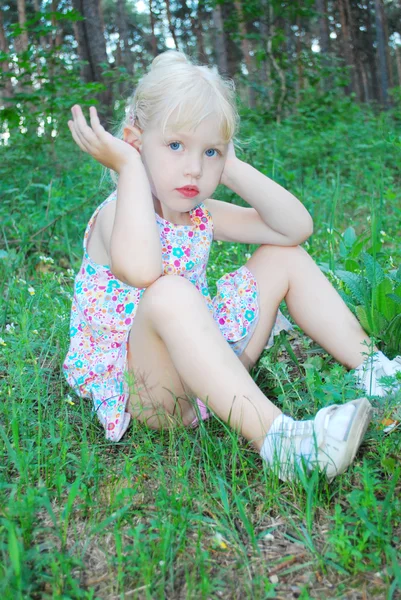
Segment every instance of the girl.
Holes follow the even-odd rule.
[[[73,120],[67,123],[78,147],[118,174],[117,189],[96,209],[85,231],[83,263],[76,278],[71,320],[71,342],[64,366],[67,380],[81,397],[91,397],[109,440],[120,441],[133,417],[155,429],[175,425],[193,426],[209,416],[208,408],[246,437],[283,480],[295,477],[299,468],[312,469],[317,465],[331,479],[352,463],[370,421],[372,407],[366,398],[322,408],[313,420],[295,422],[266,398],[249,374],[270,337],[291,325],[277,309],[284,298],[293,319],[306,333],[348,368],[356,369],[360,386],[368,392],[367,383],[371,379],[374,394],[383,393],[376,375],[378,369],[389,375],[401,367],[375,350],[372,359],[363,361],[364,351],[372,342],[308,254],[299,245],[312,234],[312,219],[298,199],[236,156],[232,142],[238,121],[233,85],[208,67],[194,65],[180,52],[168,51],[154,59],[150,71],[141,80],[131,100],[119,136],[114,137],[102,128],[94,107],[90,107],[90,127],[78,105],[72,108]],[[210,299],[205,273],[212,239],[261,245],[245,265],[219,279],[216,298]],[[219,182],[227,186],[251,205],[247,209],[211,198]]]

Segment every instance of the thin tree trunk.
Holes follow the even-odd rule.
[[[188,7],[186,0],[180,0],[187,13],[191,22],[192,30],[193,33],[196,37],[196,45],[197,57],[199,61],[203,61],[207,62],[207,56],[205,52],[205,48],[204,44],[202,26],[202,19],[205,15],[203,10],[204,6],[204,0],[200,0],[197,4],[197,11],[195,17],[192,13],[192,9]]]
[[[330,64],[330,39],[329,24],[327,0],[316,0],[316,9],[319,15],[319,43],[323,66],[327,69]],[[321,81],[324,90],[326,91],[332,88],[332,76],[324,76]]]
[[[280,93],[276,108],[276,119],[277,123],[281,122],[283,107],[285,98],[287,91],[285,73],[283,72],[274,56],[272,48],[272,43],[274,36],[273,13],[273,9],[272,4],[269,4],[269,28],[270,28],[268,41],[267,48],[268,55],[274,69],[279,79],[280,83]]]
[[[170,0],[165,0],[166,6],[166,10],[168,23],[170,32],[174,42],[175,47],[177,50],[179,49],[177,37],[174,24],[173,25],[172,19],[170,5]]]
[[[265,94],[267,98],[268,104],[264,109],[270,109],[272,102],[272,95],[271,74],[270,63],[267,50],[270,36],[269,7],[268,2],[270,0],[261,0],[263,12],[261,19],[261,25],[260,23],[262,38],[262,45],[265,52],[265,55],[262,60],[261,67],[261,78],[265,86]]]
[[[213,13],[214,39],[216,61],[219,72],[223,75],[228,75],[228,68],[227,53],[223,28],[222,11],[221,6],[222,5],[218,4],[214,6]]]
[[[117,22],[119,38],[119,42],[117,46],[120,51],[120,62],[131,76],[133,75],[134,62],[131,57],[131,50],[129,44],[129,35],[127,23],[127,15],[125,3],[125,0],[117,0]]]
[[[348,28],[350,39],[351,54],[353,63],[353,78],[355,92],[359,101],[364,101],[363,80],[360,57],[358,51],[358,46],[357,42],[358,36],[358,31],[354,24],[354,20],[350,4],[350,0],[345,0],[345,4],[349,26]]]
[[[397,69],[398,81],[398,85],[401,86],[401,47],[397,45],[395,48],[396,65]]]
[[[376,32],[377,47],[380,76],[380,95],[383,106],[388,106],[388,73],[386,57],[384,35],[382,17],[382,5],[381,0],[375,0],[375,10]]]
[[[90,82],[99,82],[105,84],[105,90],[98,94],[100,105],[98,112],[103,121],[111,117],[112,109],[112,92],[111,87],[106,84],[103,77],[101,65],[108,63],[104,33],[102,28],[99,7],[99,0],[73,0],[73,6],[84,17],[83,21],[78,22],[78,34],[80,58],[88,62],[84,69],[85,77],[85,81]]]
[[[388,80],[390,88],[394,87],[394,82],[392,64],[390,52],[388,22],[385,9],[384,2],[381,5],[381,13],[383,26],[384,40],[385,49],[386,55],[386,59],[388,71]]]
[[[13,88],[11,80],[11,76],[12,70],[9,63],[8,59],[7,59],[0,62],[1,70],[2,74],[2,78],[4,82],[4,87],[2,91],[2,96],[1,100],[3,107],[8,107],[12,105],[7,99],[13,98]],[[3,53],[8,54],[9,52],[9,48],[7,38],[5,32],[3,18],[3,11],[0,10],[0,49]]]
[[[152,52],[154,57],[158,56],[157,55],[157,41],[155,33],[155,19],[153,9],[153,0],[149,0],[149,11],[150,15],[151,31],[151,38]]]
[[[19,52],[26,51],[28,47],[29,40],[28,39],[28,34],[25,29],[15,40],[16,51]],[[24,29],[26,22],[26,9],[25,0],[17,0],[18,18],[20,27]]]
[[[296,22],[297,28],[296,46],[297,66],[297,74],[298,74],[296,82],[296,104],[298,104],[300,99],[300,92],[304,87],[303,70],[302,55],[301,57],[302,49],[301,26],[301,18],[299,14],[297,14]]]
[[[338,3],[340,15],[343,43],[343,50],[346,64],[349,68],[351,79],[351,84],[348,88],[348,92],[352,91],[358,95],[357,83],[355,75],[355,63],[349,24],[349,12],[346,4],[347,0],[339,0]],[[348,12],[348,18],[346,17]]]
[[[366,25],[366,30],[368,38],[367,47],[367,53],[369,57],[368,63],[370,75],[370,82],[371,98],[379,102],[380,100],[380,93],[378,77],[377,57],[374,46],[375,44],[375,33],[373,29],[374,11],[372,6],[368,6]]]
[[[240,34],[241,32],[241,47],[248,73],[248,80],[249,106],[252,110],[256,108],[256,97],[255,90],[253,87],[255,73],[253,57],[251,57],[249,40],[247,38],[247,33],[240,0],[234,0],[234,4],[238,15]]]
[[[42,12],[42,9],[40,0],[34,0],[34,8],[36,13]],[[44,50],[47,48],[46,42],[46,38],[42,35],[40,35],[39,40],[41,48]]]

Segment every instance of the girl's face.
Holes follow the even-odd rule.
[[[164,136],[160,126],[148,129],[142,133],[142,140],[141,157],[148,175],[154,199],[158,200],[167,210],[170,214],[187,212],[212,195],[219,183],[225,164],[228,144],[221,139],[217,120],[212,117],[206,117],[194,131],[177,131],[167,126]],[[187,197],[178,190],[186,186],[194,186],[198,187],[198,193],[192,197]]]

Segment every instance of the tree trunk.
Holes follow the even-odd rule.
[[[88,63],[84,68],[84,77],[86,82],[97,82],[105,84],[105,89],[98,94],[99,101],[101,105],[98,112],[103,121],[111,117],[112,111],[112,102],[111,87],[107,85],[103,78],[102,71],[102,63],[108,64],[106,49],[106,45],[101,20],[99,8],[99,0],[73,0],[73,6],[85,19],[77,23],[78,39],[78,46],[80,58]]]
[[[385,9],[384,3],[381,3],[381,13],[383,26],[384,40],[388,73],[388,80],[390,88],[394,87],[394,82],[392,65],[390,51],[389,39],[388,22]]]
[[[327,70],[331,63],[330,56],[330,37],[329,24],[327,0],[316,0],[316,10],[319,15],[319,40],[320,50],[322,57],[322,65]],[[326,72],[325,76],[321,79],[321,83],[323,90],[327,91],[332,89],[332,77]]]
[[[299,14],[297,14],[296,22],[297,26],[296,48],[297,62],[296,60],[297,66],[297,74],[298,74],[296,82],[296,104],[300,103],[299,102],[300,96],[300,92],[304,87],[303,69],[302,56],[301,57],[302,49],[301,26],[301,18]]]
[[[386,57],[385,44],[382,16],[382,4],[381,0],[375,0],[375,10],[376,32],[376,37],[378,54],[378,58],[380,77],[380,97],[381,101],[384,106],[388,106],[388,73]]]
[[[11,76],[12,70],[9,63],[8,59],[5,60],[0,62],[1,67],[2,79],[4,82],[4,87],[2,90],[2,95],[1,99],[3,107],[8,107],[13,105],[7,99],[13,98],[13,88],[11,80]],[[0,49],[3,53],[8,54],[9,52],[9,48],[7,39],[4,28],[3,15],[3,11],[0,10]]]
[[[15,40],[15,48],[17,52],[22,52],[27,50],[28,46],[28,34],[25,29]],[[25,0],[17,0],[18,18],[19,24],[21,28],[24,28],[26,23],[26,9]]]
[[[269,41],[270,35],[269,9],[268,0],[261,0],[262,8],[263,12],[260,25],[262,37],[262,46],[265,52],[265,55],[262,60],[261,67],[261,78],[265,87],[265,95],[267,99],[267,103],[268,105],[263,108],[270,110],[273,98],[272,95],[271,72],[267,49]]]
[[[154,57],[156,57],[158,52],[157,49],[157,41],[155,33],[155,19],[153,9],[153,0],[149,0],[149,11],[150,15],[151,31],[151,38],[152,52]]]
[[[221,5],[217,4],[213,10],[214,41],[216,62],[217,62],[218,69],[221,75],[228,75],[228,69],[227,54],[224,34],[223,27],[222,12]]]
[[[189,16],[190,22],[191,20],[192,31],[196,38],[196,45],[197,57],[198,61],[203,62],[207,62],[207,57],[204,44],[202,26],[202,20],[206,16],[204,12],[204,0],[199,0],[197,4],[197,11],[194,17],[192,13],[192,9],[188,7],[186,0],[181,0],[181,3],[185,10],[185,13]],[[196,12],[196,7],[194,9]]]
[[[366,25],[367,38],[366,51],[368,58],[367,68],[369,68],[370,78],[370,94],[371,98],[379,102],[380,100],[380,92],[378,78],[377,58],[374,46],[375,42],[375,34],[373,27],[374,12],[369,5],[368,7]]]
[[[42,9],[40,0],[34,0],[34,8],[36,13],[42,12]],[[42,35],[40,35],[39,39],[41,48],[45,50],[47,46],[46,43],[46,38]]]
[[[167,18],[170,32],[174,42],[175,47],[177,50],[179,49],[177,37],[174,24],[172,21],[171,11],[170,6],[170,0],[165,0],[166,6]]]
[[[127,72],[132,76],[134,71],[134,63],[131,54],[131,49],[129,45],[129,35],[127,23],[127,14],[125,4],[125,0],[117,0],[117,23],[119,38],[119,42],[118,46],[120,50],[120,62],[125,68]]]
[[[349,26],[348,28],[350,39],[351,54],[354,67],[353,68],[353,81],[355,92],[359,101],[364,101],[365,97],[363,89],[363,80],[360,56],[358,50],[358,29],[355,25],[350,3],[350,0],[345,0],[345,5],[347,13],[347,18]]]
[[[276,109],[276,118],[277,124],[281,122],[284,103],[285,97],[287,92],[286,79],[285,74],[275,58],[272,47],[272,43],[274,38],[274,28],[273,19],[274,17],[272,4],[270,2],[269,7],[269,36],[268,40],[267,49],[268,55],[271,62],[272,66],[276,73],[280,82],[280,93],[277,104]]]
[[[249,102],[249,106],[252,110],[256,108],[256,97],[255,90],[253,86],[255,73],[253,58],[250,53],[250,46],[248,38],[240,0],[234,0],[234,4],[237,12],[241,37],[241,49],[248,73],[248,84]]]
[[[355,62],[353,52],[352,41],[350,31],[349,22],[347,16],[348,11],[346,4],[346,0],[338,0],[338,5],[339,9],[343,43],[343,51],[346,65],[348,66],[351,78],[351,85],[347,86],[346,90],[348,93],[352,92],[357,93],[357,84],[355,74]]]

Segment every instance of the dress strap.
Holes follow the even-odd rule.
[[[92,215],[87,225],[84,236],[83,242],[83,246],[85,253],[87,250],[87,243],[93,224],[97,217],[99,212],[104,206],[117,198],[117,190],[114,190],[96,209]]]

